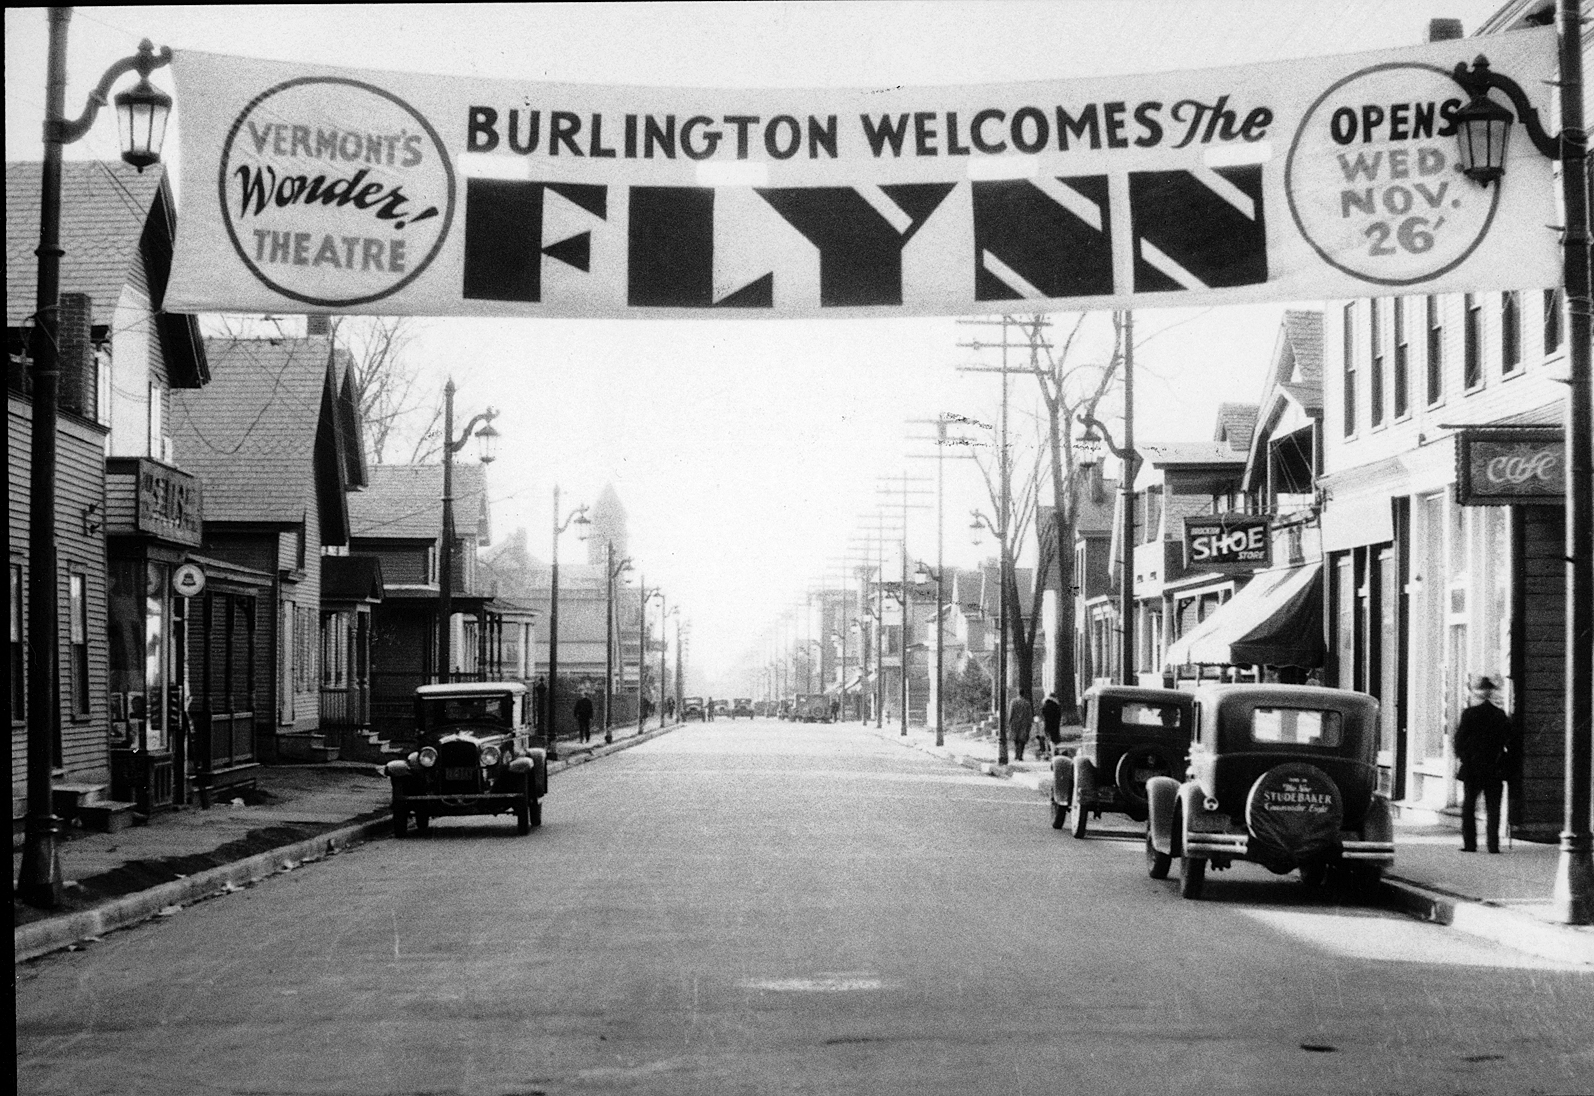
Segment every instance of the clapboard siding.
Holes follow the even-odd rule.
[[[109,779],[107,704],[108,676],[107,562],[103,525],[105,498],[104,459],[104,428],[75,416],[62,414],[58,420],[56,496],[59,649],[58,656],[62,735],[62,757],[66,779],[72,782],[103,782]],[[30,576],[28,554],[31,457],[31,405],[24,399],[8,396],[8,471],[10,558],[23,564],[25,582]],[[69,583],[73,572],[84,574],[89,684],[87,714],[78,717],[72,712]],[[25,724],[13,726],[12,778],[14,794],[26,786],[27,736]]]

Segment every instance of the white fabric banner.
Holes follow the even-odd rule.
[[[1516,127],[1504,180],[1486,188],[1459,174],[1452,114],[1468,100],[1450,72],[1484,51],[1494,70],[1520,83],[1548,122],[1556,33],[1546,28],[1399,50],[1223,69],[1071,81],[954,87],[745,91],[548,84],[313,67],[183,51],[174,60],[181,128],[181,211],[175,269],[164,307],[177,311],[318,311],[425,315],[692,316],[958,315],[1006,310],[1179,306],[1552,286],[1560,282],[1553,169]]]

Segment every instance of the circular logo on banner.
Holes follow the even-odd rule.
[[[1308,109],[1292,141],[1285,169],[1285,191],[1296,227],[1326,263],[1363,281],[1399,287],[1424,282],[1454,268],[1468,257],[1487,234],[1499,201],[1500,186],[1480,187],[1460,172],[1453,116],[1466,99],[1448,72],[1431,65],[1400,62],[1375,66],[1353,74],[1333,85]]]
[[[197,596],[204,591],[207,576],[201,567],[192,563],[185,563],[174,569],[172,577],[172,588],[175,593],[186,598]]]
[[[224,222],[236,252],[257,279],[285,297],[321,308],[351,307],[388,297],[415,279],[436,257],[447,237],[455,211],[455,171],[437,130],[414,108],[382,88],[342,77],[309,77],[287,81],[262,93],[248,104],[233,123],[223,148],[218,182]]]

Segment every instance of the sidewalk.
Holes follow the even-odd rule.
[[[1594,965],[1594,926],[1567,926],[1551,919],[1550,899],[1559,857],[1558,845],[1521,842],[1507,843],[1499,855],[1460,852],[1459,819],[1452,823],[1396,822],[1396,861],[1380,887],[1384,903],[1407,914],[1540,956]],[[868,726],[868,732],[988,774],[1033,788],[1039,796],[1049,795],[1051,780],[1050,762],[1029,758],[998,767],[995,737],[946,733],[943,747],[935,747],[933,730],[911,726],[905,739],[898,728]],[[1080,728],[1063,728],[1064,747],[1077,742]]]
[[[334,762],[263,766],[256,788],[204,810],[194,805],[158,815],[148,823],[106,834],[75,829],[68,832],[60,854],[66,884],[62,909],[47,912],[13,902],[14,962],[80,943],[155,916],[169,915],[185,904],[233,891],[282,871],[290,871],[388,831],[391,821],[389,783],[374,763]],[[613,744],[603,745],[601,731],[587,747],[561,740],[558,760],[549,764],[550,774],[650,740],[681,725],[637,733],[635,724],[615,727]],[[22,849],[13,848],[13,880],[20,868]]]

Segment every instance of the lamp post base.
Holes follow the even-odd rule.
[[[1560,922],[1571,925],[1594,925],[1594,859],[1591,855],[1591,835],[1587,833],[1578,834],[1562,832],[1559,859],[1552,894],[1552,916]]]
[[[17,898],[30,906],[40,909],[56,909],[62,904],[63,880],[59,851],[65,823],[62,818],[51,813],[43,815],[29,815],[26,821],[25,842],[17,886]]]

